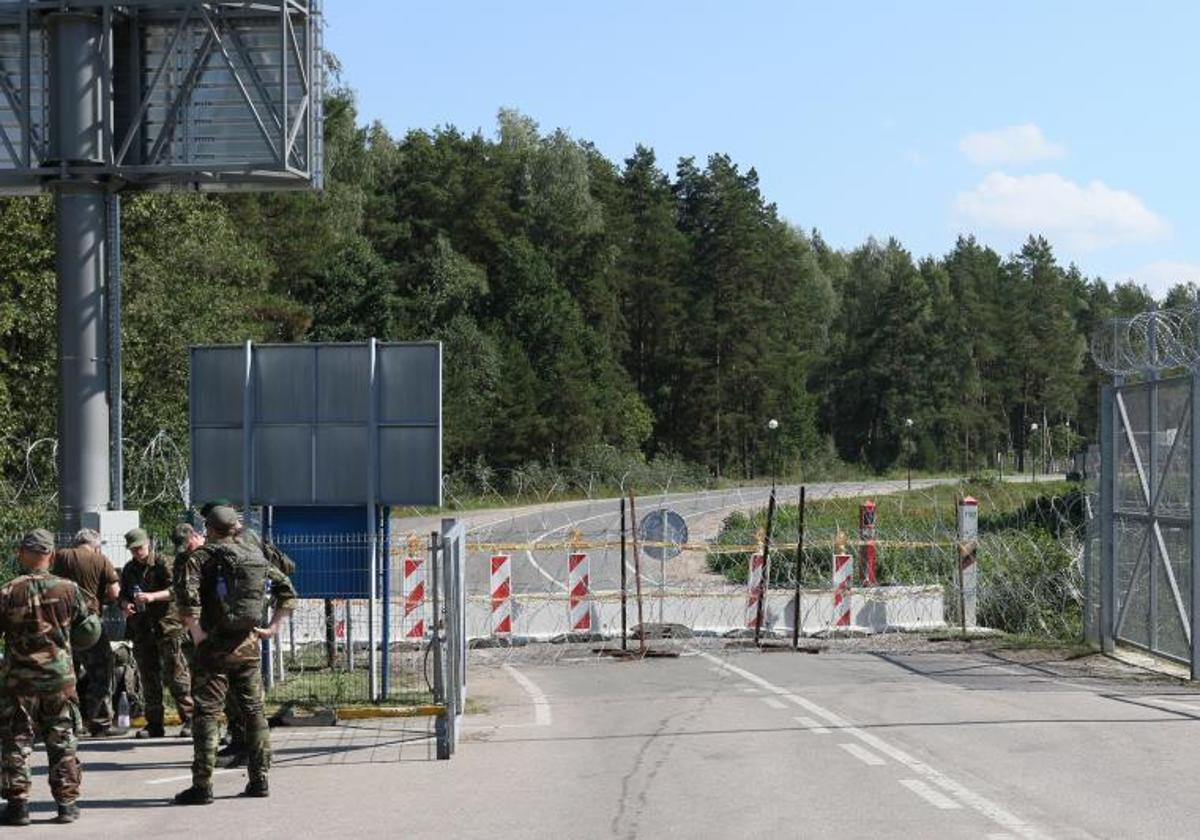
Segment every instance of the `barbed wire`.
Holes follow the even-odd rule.
[[[1200,366],[1200,306],[1150,310],[1131,317],[1114,318],[1107,321],[1094,332],[1091,343],[1091,355],[1098,367],[1114,375],[1123,376],[1164,371],[1179,368],[1193,369]]]
[[[137,508],[167,502],[183,505],[186,498],[188,475],[188,457],[166,430],[160,430],[144,444],[128,438],[123,441],[125,489],[128,505]],[[18,453],[6,475],[0,477],[0,501],[13,506],[52,503],[56,498],[58,489],[57,438],[43,438],[28,440],[7,436],[0,439],[4,451]]]

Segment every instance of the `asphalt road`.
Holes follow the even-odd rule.
[[[620,499],[613,498],[535,505],[512,509],[484,510],[463,514],[470,540],[496,544],[562,544],[577,529],[584,539],[619,539]],[[679,513],[688,524],[692,542],[715,537],[716,530],[702,527],[715,517],[737,510],[752,511],[766,507],[771,488],[759,486],[720,490],[639,497],[636,502],[638,519],[665,506]],[[520,550],[511,552],[514,593],[566,593],[568,583],[567,550],[557,548],[550,550]],[[859,482],[808,484],[806,493],[809,500],[860,495],[885,495],[906,489],[906,481],[871,480]],[[620,586],[620,564],[616,550],[607,553],[593,552],[591,581],[593,590],[613,590]],[[487,595],[490,587],[489,554],[474,552],[468,558],[466,573],[468,595]],[[392,521],[394,530],[425,535],[441,521],[426,517]],[[781,485],[776,492],[781,504],[796,504],[800,485]],[[657,563],[650,561],[643,569],[644,582],[653,588],[661,578]],[[946,480],[913,480],[914,490],[950,482]]]
[[[158,836],[554,838],[769,837],[844,838],[1195,837],[1200,811],[1191,787],[1200,773],[1200,694],[1172,682],[1062,677],[1052,667],[1015,665],[971,655],[741,652],[715,647],[692,650],[680,658],[627,662],[594,659],[586,652],[552,666],[520,663],[472,669],[470,692],[480,710],[466,719],[464,742],[451,762],[432,761],[422,724],[411,722],[278,731],[270,801],[232,799],[245,781],[240,771],[218,776],[215,806],[189,809],[160,807],[169,794],[186,784],[188,749],[182,742],[85,744],[84,817],[75,827],[42,827],[56,836]],[[44,768],[35,779],[36,795],[46,799]],[[51,816],[41,803],[35,818]]]

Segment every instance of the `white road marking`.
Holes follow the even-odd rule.
[[[809,730],[814,734],[821,735],[829,734],[830,730],[822,726],[812,718],[802,716],[798,716],[793,719]]]
[[[935,769],[871,733],[865,732],[834,713],[805,698],[795,695],[759,676],[708,653],[703,653],[705,658],[750,682],[802,708],[835,727],[843,730],[864,744],[902,764],[925,779],[953,795],[979,813],[997,823],[1007,831],[1027,840],[1045,840],[1048,836],[1040,830],[997,804],[974,792]]]
[[[942,810],[958,809],[962,807],[956,802],[930,787],[920,780],[912,779],[900,779],[900,784],[906,787],[923,798],[933,806]]]
[[[174,782],[187,781],[192,781],[192,773],[187,773],[189,774],[149,780],[146,783],[154,785],[163,784]],[[213,775],[243,772],[239,769],[234,769],[217,769],[213,771]]]
[[[505,663],[503,668],[526,692],[530,697],[534,706],[536,726],[550,726],[552,721],[550,705],[548,700],[540,688],[525,675],[521,673],[509,664]]]
[[[1145,703],[1149,705],[1158,704],[1169,707],[1172,709],[1195,715],[1200,714],[1200,706],[1182,701],[1174,700],[1166,697],[1158,696],[1147,696],[1140,699]]]
[[[759,689],[754,687],[748,686],[742,686],[738,688],[741,692],[749,694],[759,694]]]
[[[779,700],[769,696],[759,698],[767,705],[775,709],[782,710],[787,708],[786,704]]]
[[[881,758],[874,753],[854,743],[842,743],[838,745],[846,751],[866,764],[873,766],[881,766],[886,764],[885,760]]]

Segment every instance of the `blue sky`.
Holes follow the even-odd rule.
[[[1196,176],[1200,143],[1200,71],[1193,40],[1200,29],[1200,4],[1088,2],[708,2],[677,0],[542,1],[410,3],[393,0],[326,0],[326,44],[340,59],[364,120],[379,120],[393,133],[448,124],[493,135],[497,109],[515,106],[548,130],[561,127],[620,162],[639,142],[653,147],[669,173],[679,157],[727,152],[744,167],[757,167],[764,192],[788,221],[817,229],[836,247],[855,247],[869,235],[898,237],[916,256],[947,251],[958,232],[969,232],[1006,254],[1032,231],[1048,235],[1062,260],[1110,280],[1136,279],[1161,292],[1173,280],[1200,280],[1200,196]]]

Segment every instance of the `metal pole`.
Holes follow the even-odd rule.
[[[800,491],[798,510],[798,541],[796,554],[795,573],[794,616],[793,625],[793,648],[798,650],[798,644],[801,620],[801,584],[805,527],[806,489],[802,484]]]
[[[451,723],[450,718],[454,712],[447,700],[442,644],[439,588],[441,577],[439,573],[438,556],[441,545],[440,535],[435,531],[430,533],[430,564],[432,608],[431,623],[432,669],[433,667],[432,686],[435,704],[443,705],[443,709],[435,723],[436,748],[439,761],[449,759],[451,752]]]
[[[121,222],[121,201],[118,193],[109,192],[107,198],[109,271],[108,271],[110,334],[110,370],[109,375],[110,435],[112,474],[111,480],[112,492],[111,507],[115,510],[124,510],[123,461],[123,420],[122,319]]]
[[[1151,316],[1148,327],[1148,342],[1150,361],[1147,388],[1149,434],[1146,511],[1149,518],[1148,526],[1150,533],[1147,543],[1148,575],[1148,619],[1149,643],[1151,651],[1157,651],[1159,647],[1159,629],[1158,625],[1159,611],[1159,565],[1162,559],[1154,533],[1158,525],[1156,499],[1158,480],[1159,419],[1157,337],[1157,318]],[[1152,306],[1151,314],[1156,310]]]
[[[253,474],[253,421],[254,415],[253,392],[253,342],[248,340],[244,345],[243,411],[242,441],[243,453],[242,476],[242,496],[244,520],[249,528]]]
[[[1191,515],[1189,564],[1191,575],[1191,625],[1190,654],[1191,680],[1200,680],[1200,574],[1197,574],[1200,555],[1200,526],[1197,515],[1200,510],[1200,443],[1200,424],[1197,420],[1200,403],[1200,378],[1194,371],[1189,374],[1191,419],[1190,424],[1190,511]]]
[[[632,525],[632,532],[634,559],[639,638],[639,651],[644,655],[646,650],[645,639],[645,631],[643,615],[643,601],[642,594],[639,543],[634,491],[630,489],[629,494],[630,517]]]
[[[961,560],[961,536],[958,532],[957,526],[958,512],[961,502],[961,497],[956,493],[954,507],[954,516],[956,524],[956,548],[955,557],[956,575],[958,586],[960,626],[961,635],[965,637],[967,632],[965,586],[963,567]]]
[[[626,499],[622,497],[620,507],[620,569],[621,591],[621,650],[627,650],[627,548],[626,539],[627,533],[626,510]]]
[[[667,528],[667,501],[664,493],[663,506],[660,512],[660,526],[662,545],[660,549],[659,617],[659,624],[665,624],[665,583]]]
[[[391,636],[391,573],[392,561],[390,519],[390,508],[384,507],[382,516],[383,522],[381,585],[382,612],[381,631],[382,636],[381,653],[381,698],[385,699],[390,695],[391,683],[391,658],[390,654]]]
[[[60,528],[69,533],[80,527],[82,514],[105,510],[111,501],[109,456],[110,442],[108,387],[109,369],[108,323],[105,311],[106,239],[106,202],[104,186],[96,179],[81,178],[53,183],[56,209],[59,389],[58,436]],[[50,156],[55,163],[100,166],[104,161],[102,114],[104,66],[102,21],[97,15],[63,11],[46,15],[45,22],[50,57],[49,86]]]
[[[378,596],[378,552],[376,499],[377,495],[377,439],[378,429],[377,406],[377,343],[375,338],[370,338],[368,345],[368,400],[367,455],[367,517],[369,548],[368,634],[368,694],[371,701],[378,700],[375,616]]]
[[[763,545],[763,576],[756,609],[756,619],[754,631],[754,640],[756,645],[760,643],[761,629],[765,612],[765,600],[769,586],[770,566],[769,554],[771,541],[771,533],[776,503],[774,488],[773,487],[769,499],[766,527]]]

